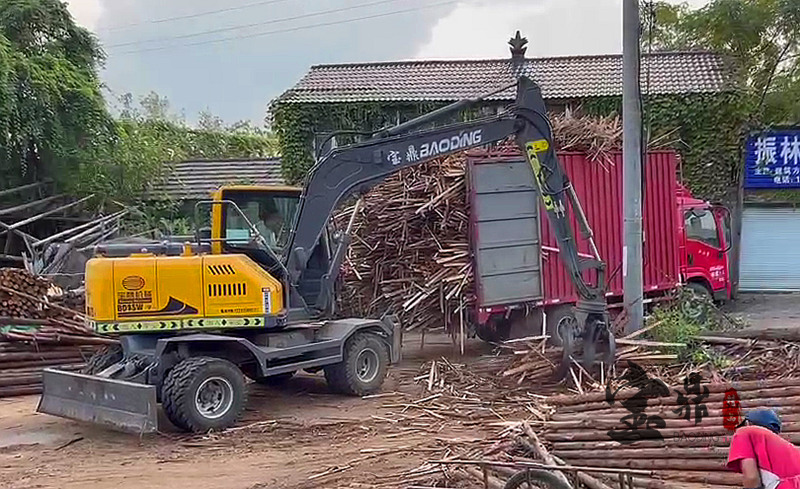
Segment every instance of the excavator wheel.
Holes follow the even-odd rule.
[[[176,427],[193,432],[206,432],[210,430],[222,430],[234,424],[244,410],[247,400],[247,390],[243,374],[235,365],[225,360],[207,357],[194,357],[182,361],[169,371],[162,387],[162,405],[168,418]]]
[[[334,391],[345,394],[361,396],[372,394],[379,390],[387,373],[389,362],[389,352],[383,339],[374,333],[364,332],[356,334],[348,340],[345,346],[343,362],[325,367],[324,372],[327,383]]]

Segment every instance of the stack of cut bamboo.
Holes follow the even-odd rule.
[[[465,180],[465,156],[458,155],[420,165],[401,172],[367,194],[355,222],[354,237],[344,265],[345,292],[342,296],[342,309],[354,315],[378,316],[388,311],[398,314],[409,329],[439,327],[449,330],[466,322],[465,316],[473,299],[472,271],[467,233],[469,225]],[[345,209],[339,218],[344,221],[349,220],[351,209]]]
[[[18,269],[0,269],[0,397],[38,393],[41,389],[41,370],[46,367],[59,366],[72,370],[79,369],[100,345],[115,344],[116,340],[98,336],[85,326],[83,314],[62,305],[81,301],[79,297],[68,294],[58,294],[56,288],[47,280]]]
[[[22,269],[10,268],[1,268],[0,273],[0,316],[27,318],[38,318],[44,316],[44,310],[38,298],[45,297],[51,285],[46,279],[34,276]],[[15,291],[24,292],[25,295],[15,293]]]
[[[340,306],[343,312],[354,315],[379,316],[387,312],[398,313],[408,329],[442,328],[451,332],[459,331],[468,320],[466,316],[475,300],[472,267],[469,246],[469,209],[466,188],[466,155],[460,153],[406,169],[392,176],[365,195],[363,205],[356,216],[353,240],[343,268],[344,292],[341,296]],[[559,150],[585,152],[600,165],[612,160],[608,154],[621,148],[621,124],[618,117],[597,118],[576,116],[569,113],[551,117],[556,146]],[[669,134],[652,139],[650,148],[670,145]],[[351,217],[352,207],[337,215],[337,221],[345,225]],[[504,145],[513,144],[509,139]]]
[[[626,427],[621,418],[631,414],[620,404],[640,391],[634,389],[623,389],[616,394],[613,406],[608,403],[604,392],[566,396],[551,396],[547,402],[556,406],[556,411],[546,426],[544,438],[552,444],[554,454],[567,462],[592,467],[640,469],[653,471],[652,479],[677,483],[703,483],[718,486],[740,486],[740,477],[726,470],[725,463],[731,434],[723,425],[723,400],[728,389],[736,388],[743,411],[754,408],[768,407],[779,413],[784,424],[784,437],[794,443],[800,442],[800,377],[776,380],[752,381],[733,383],[703,383],[700,394],[706,386],[709,394],[701,402],[706,408],[698,422],[696,404],[684,405],[679,403],[678,393],[687,394],[690,401],[697,398],[691,393],[687,393],[684,385],[672,386],[670,395],[648,400],[646,416],[659,416],[665,420],[666,427],[657,430],[661,437],[651,434],[629,444],[623,444],[611,439],[609,432],[622,430]],[[649,479],[639,479],[638,484],[644,487],[658,487],[658,483]],[[691,415],[689,421],[685,417],[687,412]]]

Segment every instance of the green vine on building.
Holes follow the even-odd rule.
[[[665,139],[678,141],[674,146],[680,155],[682,163],[681,179],[697,197],[729,202],[735,201],[742,170],[742,144],[748,112],[743,96],[733,92],[654,96],[647,99],[644,105],[644,118],[651,135],[664,135]],[[277,135],[285,179],[294,183],[300,183],[316,159],[313,153],[315,135],[335,130],[347,130],[372,132],[389,125],[393,125],[441,107],[442,103],[392,103],[370,102],[317,104],[307,103],[281,103],[279,99],[271,105],[272,126]],[[582,99],[582,110],[589,115],[603,116],[621,112],[621,96]],[[353,135],[336,138],[339,145],[354,141]],[[461,119],[478,115],[472,111],[468,114],[462,114]]]

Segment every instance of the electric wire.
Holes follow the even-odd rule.
[[[115,55],[132,54],[167,50],[171,49],[189,47],[227,42],[245,39],[249,39],[276,34],[295,32],[310,29],[351,23],[366,20],[368,20],[435,8],[455,4],[461,0],[449,0],[419,7],[410,8],[348,19],[307,25],[250,34],[226,37],[224,38],[172,45],[123,51],[115,53]],[[106,46],[110,48],[115,46]]]
[[[109,45],[106,47],[121,47],[158,42],[165,42],[177,40],[188,39],[208,35],[241,30],[297,20],[342,12],[367,7],[397,2],[402,0],[380,0],[372,2],[305,14],[253,23],[232,26],[179,35],[125,42]]]
[[[181,15],[171,17],[142,21],[97,29],[102,32],[112,32],[145,25],[165,23],[180,20],[191,19],[235,11],[244,10],[249,8],[287,2],[291,0],[270,0],[235,6],[214,10]]]

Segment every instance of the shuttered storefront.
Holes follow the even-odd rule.
[[[741,246],[741,261],[739,290],[744,291],[800,291],[800,209],[777,207],[746,207],[743,212]]]

